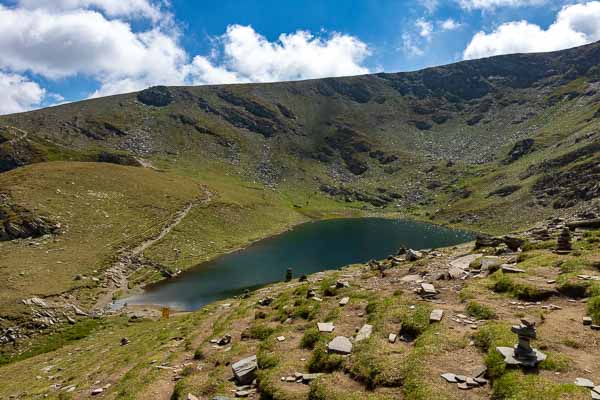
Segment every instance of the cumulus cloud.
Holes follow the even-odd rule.
[[[39,106],[45,95],[45,90],[36,83],[21,75],[10,73],[0,71],[0,114],[5,114],[26,111]]]
[[[111,17],[145,18],[149,18],[153,20],[158,20],[162,15],[159,6],[147,0],[18,0],[17,5],[22,8],[29,9],[44,9],[47,11],[63,11],[85,9],[93,8],[100,11]]]
[[[558,50],[585,44],[595,41],[600,40],[600,1],[591,2],[564,6],[557,15],[555,21],[546,29],[526,21],[515,21],[502,24],[491,33],[479,32],[475,34],[463,53],[464,59],[471,59],[511,53],[541,52]]]
[[[469,10],[479,9],[480,10],[489,10],[498,8],[503,7],[516,7],[539,6],[545,4],[548,0],[458,0],[459,5],[463,8]]]
[[[52,80],[83,76],[98,82],[98,89],[89,95],[93,97],[135,91],[153,85],[215,84],[222,83],[266,82],[361,74],[370,72],[362,63],[371,53],[369,47],[354,36],[337,33],[320,32],[317,36],[302,30],[293,33],[281,34],[277,40],[270,41],[249,26],[231,25],[222,36],[213,41],[214,46],[208,55],[191,55],[180,45],[178,30],[169,24],[151,23],[142,31],[129,20],[137,15],[153,19],[168,19],[170,14],[164,12],[149,0],[19,0],[14,8],[0,5],[0,70],[15,76],[29,75]],[[22,84],[13,87],[30,88]]]
[[[439,25],[442,30],[445,31],[452,31],[460,28],[461,24],[451,18],[449,18],[443,21],[439,21]]]
[[[353,36],[334,33],[325,37],[313,35],[305,30],[289,34],[281,34],[276,41],[271,42],[254,30],[251,26],[231,25],[220,39],[223,57],[220,64],[212,62],[209,58],[200,56],[194,58],[190,71],[195,83],[267,82],[304,79],[331,76],[356,75],[370,72],[362,63],[371,53],[367,45]]]
[[[415,24],[418,30],[418,32],[420,36],[426,39],[430,39],[431,36],[433,32],[433,23],[422,18],[417,20]]]

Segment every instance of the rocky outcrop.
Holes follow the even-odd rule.
[[[165,86],[155,86],[144,90],[138,93],[137,98],[140,102],[146,105],[158,107],[164,107],[170,104],[174,101],[174,97],[169,88]]]
[[[600,162],[596,161],[580,164],[565,171],[546,174],[539,178],[533,186],[532,190],[539,202],[543,205],[552,205],[555,209],[570,208],[582,201],[586,201],[600,197]]]
[[[47,234],[58,233],[61,225],[52,222],[48,218],[36,215],[22,207],[12,203],[8,195],[0,193],[0,241],[5,241],[17,239],[23,239],[33,237],[39,237]]]
[[[516,142],[506,158],[503,161],[504,164],[508,164],[516,161],[521,158],[525,155],[531,153],[534,149],[533,150],[534,143],[534,139],[528,138]]]

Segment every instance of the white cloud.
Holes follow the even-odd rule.
[[[154,85],[216,84],[220,83],[265,82],[363,74],[370,72],[362,63],[371,53],[367,45],[355,37],[334,32],[330,34],[323,31],[316,35],[303,31],[280,35],[276,41],[270,41],[249,26],[229,25],[225,34],[213,41],[213,47],[208,56],[188,54],[180,45],[178,30],[168,24],[152,24],[147,30],[139,31],[126,19],[117,18],[145,12],[149,18],[153,11],[162,12],[148,0],[20,0],[17,6],[9,8],[0,4],[0,69],[14,75],[26,73],[52,80],[83,76],[98,82],[99,86],[89,97],[95,97],[139,90]],[[171,15],[163,13],[166,19]]]
[[[45,90],[36,83],[21,75],[10,73],[0,71],[0,114],[5,114],[26,111],[39,106],[45,95]]]
[[[418,4],[419,2],[429,13],[433,13],[437,8],[439,4],[439,1],[437,0],[418,0]]]
[[[422,48],[412,34],[404,32],[402,36],[402,50],[406,53],[411,56],[420,56],[424,54],[423,46]]]
[[[472,59],[502,54],[553,51],[581,45],[600,40],[600,1],[593,1],[587,3],[564,6],[558,14],[555,21],[546,29],[526,21],[516,21],[502,24],[491,33],[479,32],[474,36],[462,54],[465,59]]]
[[[158,20],[161,16],[161,12],[159,7],[148,0],[19,0],[17,3],[19,7],[30,9],[43,9],[47,11],[64,11],[86,9],[90,8],[99,10],[111,17],[149,18],[153,20]]]
[[[419,35],[424,38],[429,40],[433,32],[433,25],[431,22],[421,18],[422,19],[418,19],[415,23],[416,28],[417,27]]]
[[[442,30],[447,31],[452,31],[460,28],[461,24],[457,22],[453,19],[449,18],[443,21],[439,21],[439,25]]]
[[[305,30],[289,34],[281,34],[277,41],[269,41],[249,26],[230,25],[220,41],[223,47],[223,60],[221,64],[214,64],[208,58],[199,56],[195,57],[190,70],[196,83],[239,82],[266,82],[315,78],[321,77],[365,74],[370,71],[361,64],[371,53],[367,45],[353,36],[334,33],[326,37],[315,36]]]
[[[494,9],[502,7],[511,7],[516,8],[516,7],[539,6],[545,4],[548,0],[458,0],[459,5],[464,9],[471,10],[475,9],[486,10]]]

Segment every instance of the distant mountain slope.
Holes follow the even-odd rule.
[[[97,161],[137,165],[139,159],[153,159],[166,168],[209,168],[236,174],[269,187],[303,186],[346,201],[362,201],[375,206],[421,207],[443,201],[461,201],[477,191],[492,199],[508,197],[527,186],[529,201],[562,208],[597,196],[599,189],[587,186],[597,177],[597,147],[600,116],[600,42],[554,53],[508,55],[464,62],[407,73],[382,74],[281,83],[190,87],[153,87],[140,92],[79,102],[32,112],[0,117],[0,171],[35,162],[57,160]],[[476,179],[471,175],[490,176],[501,167],[504,179]],[[583,160],[593,160],[577,170],[570,167]],[[566,194],[562,183],[581,194]]]

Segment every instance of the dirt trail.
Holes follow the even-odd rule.
[[[100,309],[112,302],[114,294],[118,291],[127,291],[128,287],[128,277],[131,272],[131,267],[132,259],[138,257],[146,250],[161,240],[173,230],[176,226],[180,224],[193,208],[198,205],[206,205],[210,203],[214,195],[206,186],[200,187],[204,193],[204,198],[199,201],[192,201],[188,203],[174,215],[170,222],[164,225],[158,234],[143,241],[132,249],[122,251],[117,261],[108,269],[105,272],[109,286],[106,292],[100,295],[95,305],[94,309]]]
[[[5,125],[1,127],[6,129],[9,130],[13,130],[18,132],[22,135],[21,136],[15,135],[16,137],[7,142],[10,144],[13,144],[19,141],[24,140],[28,137],[28,132],[16,127],[7,125]]]

